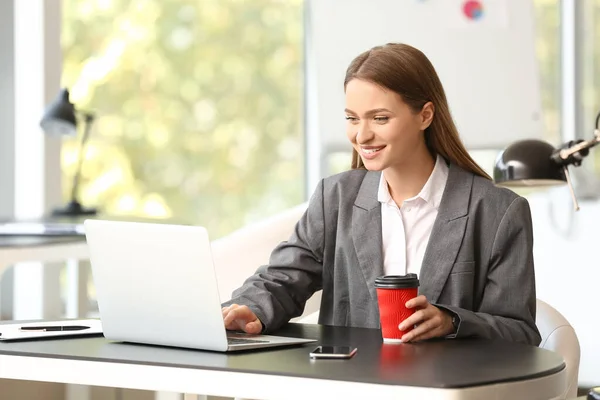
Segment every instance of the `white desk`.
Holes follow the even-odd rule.
[[[280,334],[318,339],[319,343],[275,350],[252,351],[229,355],[220,353],[110,342],[101,337],[14,343],[0,343],[0,378],[17,379],[78,384],[262,399],[330,399],[334,398],[413,399],[552,399],[564,391],[565,385],[564,363],[558,355],[540,348],[498,341],[464,340],[436,341],[412,345],[382,345],[379,330],[354,328],[325,327],[315,325],[289,324]],[[308,354],[316,344],[356,345],[359,353],[350,360],[310,360]]]
[[[67,301],[67,318],[85,317],[87,301],[87,269],[79,266],[79,262],[89,258],[88,248],[84,238],[75,236],[69,237],[54,237],[32,236],[21,237],[15,236],[0,236],[0,276],[10,266],[19,263],[31,262],[48,263],[67,261],[67,286],[68,290]],[[17,303],[19,299],[26,299],[31,296],[31,291],[35,286],[35,282],[41,280],[39,272],[25,265],[20,271],[16,271],[15,282],[13,290],[13,297]],[[14,310],[13,319],[48,318],[42,312],[37,315],[19,315],[19,310]],[[52,293],[44,292],[46,299],[41,299],[39,304],[46,304],[49,296],[58,297],[59,293]],[[37,275],[32,278],[31,273]]]
[[[66,259],[83,260],[89,257],[88,248],[84,238],[75,237],[67,238],[37,237],[10,237],[0,236],[0,274],[11,265],[21,262],[33,261],[50,262],[64,261]]]

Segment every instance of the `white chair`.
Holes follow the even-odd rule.
[[[304,203],[266,219],[246,226],[224,237],[211,242],[211,246],[221,301],[223,302],[229,300],[233,291],[242,285],[245,280],[255,272],[257,268],[268,263],[271,252],[279,243],[288,239],[298,221],[306,210],[308,204]],[[308,314],[318,313],[320,305],[320,291],[310,298],[306,304],[303,316],[293,319],[294,322]],[[235,400],[246,400],[248,399],[235,398]]]
[[[295,321],[293,321],[299,323],[312,324],[318,324],[319,315],[319,311],[318,310],[308,314],[306,313],[304,314]]]
[[[307,202],[286,210],[271,217],[246,226],[222,238],[213,241],[211,245],[221,300],[223,302],[229,300],[233,291],[242,285],[245,280],[255,272],[257,268],[268,263],[271,252],[279,243],[289,238],[296,224],[307,208]],[[312,313],[320,307],[320,292],[314,295],[307,303],[303,315]]]
[[[536,324],[541,335],[542,340],[539,347],[558,353],[563,357],[566,367],[567,387],[561,399],[577,398],[578,378],[580,359],[580,345],[575,331],[566,319],[555,309],[544,301],[538,299],[537,303]]]

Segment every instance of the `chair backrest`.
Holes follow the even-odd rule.
[[[556,352],[562,356],[566,365],[567,387],[561,399],[577,398],[578,378],[580,359],[580,345],[575,331],[566,319],[555,309],[544,301],[537,299],[537,308],[536,323],[542,339],[539,347]]]
[[[271,252],[282,241],[288,240],[296,224],[307,208],[307,202],[255,223],[246,226],[222,238],[213,241],[211,245],[221,301],[229,300],[233,291],[242,285],[245,280],[255,272],[257,268],[268,263]],[[318,310],[320,303],[320,292],[312,297],[307,303],[304,315]]]

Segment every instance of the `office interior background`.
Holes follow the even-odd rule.
[[[38,125],[47,104],[53,100],[62,86],[68,88],[77,109],[94,111],[96,117],[83,160],[80,201],[87,206],[98,206],[104,215],[172,220],[206,227],[214,240],[306,201],[319,178],[349,169],[351,151],[343,130],[344,109],[320,114],[323,92],[311,85],[321,79],[313,67],[323,53],[320,38],[328,33],[314,23],[328,19],[326,15],[311,15],[309,10],[343,12],[345,7],[364,8],[364,36],[377,21],[367,0],[309,2],[301,0],[0,0],[0,217],[23,219],[39,217],[68,200],[79,155],[80,137],[69,138],[45,136]],[[568,140],[592,138],[595,118],[600,106],[600,0],[487,0],[489,13],[504,11],[489,28],[496,37],[519,36],[514,29],[532,29],[531,58],[496,59],[497,69],[482,72],[483,80],[496,81],[507,70],[536,68],[533,81],[514,79],[506,89],[509,96],[539,100],[538,130],[506,131],[506,141],[535,136],[557,147]],[[581,210],[575,213],[567,187],[523,191],[530,201],[534,220],[537,296],[557,308],[575,327],[581,346],[580,386],[600,386],[600,353],[594,307],[598,302],[599,262],[595,251],[600,231],[600,149],[593,149],[583,165],[571,170]],[[501,136],[485,131],[512,119],[500,112],[480,126],[478,136],[469,131],[465,141],[477,161],[491,174],[495,158],[504,142]],[[468,60],[486,61],[498,43],[481,39],[456,54]],[[473,97],[493,109],[498,93],[468,93],[449,96],[451,108],[461,109],[461,102]],[[319,128],[325,118],[343,128],[327,135],[338,135],[339,141],[324,140]],[[15,270],[4,274],[0,299],[7,305]],[[351,26],[329,26],[329,31],[341,41],[353,38],[345,34]],[[402,0],[407,8],[428,7],[437,0]],[[445,86],[469,88],[464,82],[453,83],[441,72]],[[431,37],[431,42],[445,46],[445,37]],[[526,37],[512,42],[514,46],[527,46]],[[402,41],[389,26],[390,41]],[[462,1],[446,0],[450,6],[459,7]],[[93,302],[93,283],[90,278],[89,291]],[[63,277],[61,292],[69,290]],[[450,24],[448,29],[468,29]],[[343,80],[344,69],[334,79]]]

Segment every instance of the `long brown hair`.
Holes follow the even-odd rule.
[[[434,106],[434,116],[430,125],[425,131],[425,139],[427,147],[433,155],[438,154],[453,163],[468,171],[486,178],[491,179],[487,173],[473,160],[462,143],[455,124],[452,118],[442,84],[430,60],[419,50],[406,44],[390,43],[385,45],[375,47],[361,54],[353,60],[347,70],[343,88],[353,79],[359,79],[371,82],[397,93],[414,112],[419,112],[427,102],[432,102]],[[364,165],[358,153],[353,149],[352,156],[352,169],[365,169]]]

